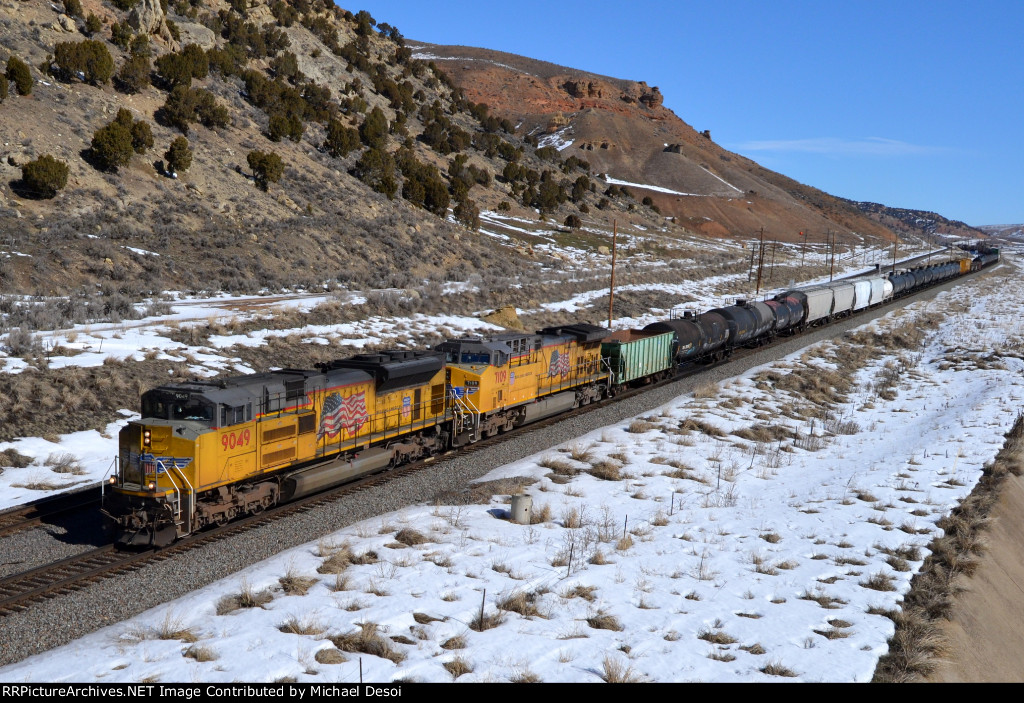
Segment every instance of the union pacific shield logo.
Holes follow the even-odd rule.
[[[324,437],[335,438],[343,429],[355,434],[368,419],[368,415],[365,402],[365,390],[345,398],[338,393],[332,393],[325,399],[322,410],[320,425],[317,436],[318,440]]]

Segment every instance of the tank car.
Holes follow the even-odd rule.
[[[724,353],[730,335],[728,321],[717,312],[708,312],[698,315],[688,311],[683,316],[649,324],[642,329],[647,332],[667,332],[673,334],[673,351],[676,363],[680,364],[692,361],[698,361],[719,356]]]

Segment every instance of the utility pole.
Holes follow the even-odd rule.
[[[831,251],[830,252],[830,283],[833,279],[834,266],[835,258],[835,233],[829,230],[827,235],[829,239]]]
[[[764,230],[762,226],[760,232],[759,259],[756,289],[755,298],[759,295],[763,271],[764,255]]]
[[[769,276],[768,280],[771,281],[773,277],[773,273],[777,240],[773,240],[773,244],[771,254],[771,262],[770,267]]]
[[[802,239],[801,254],[801,271],[804,267],[805,255],[806,252],[807,236],[803,230],[799,234]]]
[[[895,269],[897,257],[898,233],[895,234],[893,249],[893,257],[892,272],[895,273]]]
[[[752,275],[754,258],[755,254],[755,245],[752,241],[751,246],[751,255],[750,262],[748,268],[748,282],[752,281]]]
[[[608,328],[612,329],[614,293],[615,270],[616,252],[617,228],[617,221],[613,219],[613,236],[611,256],[611,273],[609,299],[609,309]]]

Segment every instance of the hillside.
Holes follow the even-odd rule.
[[[414,55],[441,64],[471,100],[488,104],[494,111],[511,116],[523,132],[537,136],[540,142],[558,145],[564,155],[576,155],[589,161],[593,169],[625,181],[656,186],[658,190],[645,191],[664,214],[674,216],[701,233],[718,236],[749,236],[763,227],[776,239],[795,241],[800,231],[822,234],[831,229],[842,238],[874,237],[891,240],[894,232],[928,234],[929,228],[891,219],[883,220],[854,202],[832,196],[764,168],[750,160],[717,146],[710,131],[697,131],[664,106],[662,92],[644,82],[624,81],[506,53],[461,46],[443,46],[416,42]],[[955,223],[956,235],[971,230],[964,223]]]
[[[838,232],[841,247],[893,238],[892,231],[851,205],[724,150],[663,107],[659,89],[493,52],[460,49],[458,61],[443,47],[407,43],[398,29],[322,0],[130,0],[67,0],[64,6],[38,0],[0,0],[4,38],[0,60],[12,76],[11,62],[24,61],[30,89],[23,95],[13,80],[0,107],[0,292],[9,294],[103,296],[103,308],[167,291],[251,292],[295,289],[404,287],[483,276],[490,281],[518,280],[561,268],[563,262],[531,245],[534,226],[592,253],[609,243],[613,223],[661,232],[656,256],[674,258],[672,241],[706,236],[748,238],[763,227],[776,239],[793,239],[798,231]],[[23,168],[48,155],[67,165],[66,185],[52,197],[24,178]],[[172,175],[165,152],[181,136],[188,140],[192,164]],[[480,213],[497,212],[515,221],[506,235],[478,231]],[[256,152],[279,156],[281,171],[263,177],[249,157]],[[661,188],[616,188],[615,180]],[[131,131],[135,153],[122,147]]]

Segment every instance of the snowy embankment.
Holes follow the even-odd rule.
[[[366,681],[762,681],[867,681],[894,628],[883,612],[897,607],[943,516],[970,492],[1019,412],[1024,393],[1020,310],[1024,293],[1016,268],[1007,262],[997,271],[874,322],[840,342],[821,344],[714,388],[681,397],[650,414],[577,438],[495,471],[487,479],[517,478],[532,499],[533,525],[512,524],[507,493],[478,504],[417,506],[347,527],[135,618],[0,671],[3,681],[275,681],[358,682],[360,666]]]

